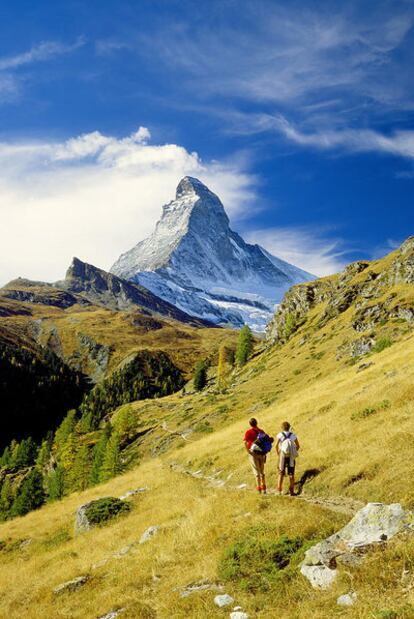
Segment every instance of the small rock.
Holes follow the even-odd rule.
[[[142,487],[134,490],[127,491],[125,494],[119,497],[120,500],[124,500],[131,497],[144,492],[149,490],[148,489],[147,487]]]
[[[241,484],[237,486],[238,491],[239,490],[242,490],[247,488],[247,484],[245,483],[241,483]]]
[[[234,611],[230,613],[230,619],[249,619],[249,615],[246,613],[242,611]]]
[[[32,543],[32,538],[29,538],[24,540],[20,543],[19,549],[22,550],[24,549]]]
[[[188,597],[193,594],[204,591],[223,591],[223,585],[218,585],[207,580],[202,580],[194,583],[191,583],[185,587],[186,588],[180,592],[180,597],[184,598]]]
[[[104,615],[97,618],[98,619],[116,619],[121,613],[126,611],[126,608],[118,608],[120,609],[115,609]]]
[[[344,594],[338,597],[337,600],[337,605],[342,606],[353,606],[357,598],[357,594],[353,592],[352,593]]]
[[[148,541],[159,532],[159,527],[154,525],[148,528],[142,535],[139,541],[140,544],[146,543]]]
[[[226,594],[221,594],[223,595],[218,595],[214,597],[214,602],[217,606],[221,608],[229,605],[234,603],[234,600],[230,595]]]
[[[243,610],[241,606],[235,606],[233,609],[233,611],[241,611]]]
[[[61,584],[57,586],[53,589],[53,593],[57,595],[67,592],[71,592],[75,591],[84,585],[88,580],[88,576],[80,576]]]
[[[102,567],[108,563],[109,559],[105,558],[107,559],[103,559],[93,564],[92,565],[91,567],[93,570],[98,569],[101,567]]]
[[[129,545],[122,548],[116,553],[112,556],[116,559],[118,559],[122,558],[129,553],[133,546],[132,544]]]
[[[337,569],[332,569],[324,565],[302,565],[300,572],[308,579],[311,584],[313,588],[318,589],[325,590],[329,588],[336,578],[337,574]]]

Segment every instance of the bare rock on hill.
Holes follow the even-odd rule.
[[[66,592],[71,592],[75,591],[84,585],[88,580],[88,576],[80,576],[68,581],[63,583],[57,586],[53,589],[53,593],[57,596]]]
[[[153,525],[148,528],[142,535],[139,541],[140,545],[147,542],[159,532],[159,526]]]
[[[230,605],[234,603],[234,599],[228,594],[225,594],[227,593],[215,596],[214,601],[215,605],[221,608]]]
[[[349,566],[355,563],[355,559],[361,558],[363,554],[376,545],[383,544],[400,532],[407,531],[414,531],[414,512],[406,511],[398,504],[369,503],[355,514],[352,520],[341,530],[309,549],[301,566],[301,572],[310,582],[313,587],[319,589],[328,589],[337,576],[337,562],[344,563]]]
[[[122,613],[126,611],[126,608],[118,608],[120,609],[115,609],[97,618],[98,619],[115,619]]]

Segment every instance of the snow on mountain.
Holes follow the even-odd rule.
[[[158,296],[190,314],[224,325],[240,326],[246,322],[254,330],[261,333],[273,314],[275,306],[293,284],[314,279],[312,275],[272,255],[258,245],[247,244],[238,234],[231,230],[228,218],[220,199],[196,178],[186,177],[179,182],[175,199],[163,207],[162,215],[153,233],[119,258],[111,268],[111,272],[120,277],[141,284]]]

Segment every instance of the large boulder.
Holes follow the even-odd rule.
[[[364,552],[375,545],[383,544],[400,532],[407,530],[414,530],[414,512],[406,511],[398,504],[369,503],[365,507],[358,511],[349,523],[338,532],[310,548],[305,554],[305,558],[301,566],[301,572],[310,582],[313,587],[319,589],[328,589],[337,576],[337,562],[352,565],[360,559]]]
[[[82,533],[91,529],[92,527],[100,525],[130,510],[130,505],[126,502],[115,497],[105,497],[89,502],[80,506],[77,510],[75,520],[75,533]]]

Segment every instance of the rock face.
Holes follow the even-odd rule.
[[[105,497],[88,502],[80,506],[77,510],[75,518],[75,533],[85,533],[98,524],[101,524],[119,515],[120,513],[129,511],[130,507],[130,504],[115,497]]]
[[[348,565],[352,565],[361,561],[361,555],[371,547],[386,542],[398,533],[408,530],[414,531],[414,512],[404,511],[400,504],[369,503],[357,513],[354,517],[343,529],[309,549],[301,566],[301,572],[310,582],[313,587],[319,589],[328,589],[337,576],[337,562]]]
[[[306,321],[310,312],[319,304],[324,304],[317,326],[322,327],[332,319],[352,308],[354,313],[350,321],[356,334],[366,334],[349,343],[348,350],[338,350],[339,358],[344,355],[357,356],[369,352],[373,342],[369,332],[376,326],[391,319],[396,319],[410,323],[414,321],[414,308],[411,302],[404,300],[396,301],[394,293],[386,293],[394,286],[414,283],[414,237],[410,237],[399,249],[382,262],[372,263],[361,261],[348,265],[343,272],[335,276],[293,286],[286,294],[266,330],[266,337],[268,344],[285,343]]]
[[[158,296],[172,303],[184,311],[219,324],[228,324],[239,326],[245,322],[258,331],[263,330],[276,304],[293,284],[313,279],[311,275],[273,256],[258,245],[250,245],[229,228],[229,220],[220,199],[196,178],[186,177],[178,185],[175,199],[163,207],[163,213],[152,235],[121,256],[111,268],[111,272],[118,276],[141,284]]]
[[[74,258],[66,274],[65,280],[55,283],[56,286],[77,294],[94,304],[101,305],[114,310],[129,310],[137,306],[178,320],[182,322],[195,322],[193,318],[170,303],[158,297],[139,283],[127,281],[103,270]]]

